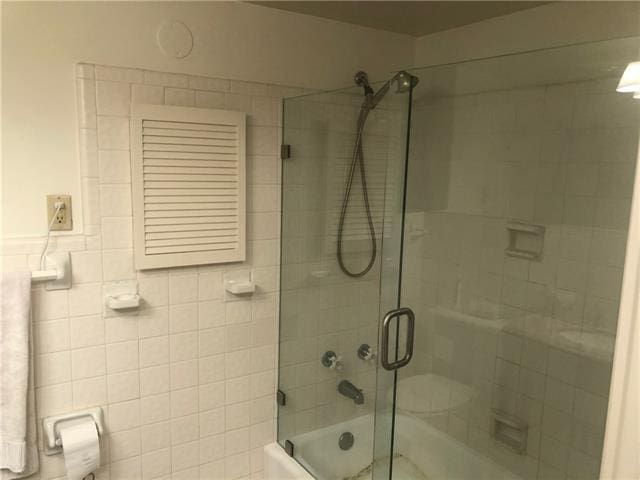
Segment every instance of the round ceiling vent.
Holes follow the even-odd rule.
[[[160,49],[165,55],[176,58],[183,58],[189,55],[193,47],[193,37],[189,28],[184,23],[173,20],[164,23],[158,28],[157,35],[157,42]]]

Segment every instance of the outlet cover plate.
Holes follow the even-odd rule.
[[[51,222],[52,218],[56,210],[55,204],[58,202],[64,202],[64,209],[59,212],[56,219],[51,226],[51,231],[67,231],[72,230],[73,226],[72,221],[72,212],[71,195],[47,195],[47,227]]]

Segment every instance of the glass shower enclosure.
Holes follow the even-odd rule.
[[[282,221],[278,441],[315,479],[595,479],[599,476],[628,224],[637,154],[640,104],[629,95],[615,92],[625,66],[638,58],[640,39],[635,36],[412,70],[419,83],[408,90],[392,88],[370,113],[363,131],[362,146],[369,204],[377,250],[371,270],[357,278],[344,273],[337,258],[338,230],[364,96],[361,87],[285,99],[283,141],[291,149],[282,164]],[[348,271],[361,271],[372,258],[372,245],[360,171],[357,167],[342,233],[342,255]]]
[[[290,150],[290,158],[284,158],[282,166],[281,272],[278,437],[284,447],[317,478],[339,478],[347,466],[335,463],[336,453],[349,451],[361,457],[358,466],[368,467],[373,460],[375,411],[388,401],[385,396],[394,376],[378,374],[377,357],[380,316],[399,305],[400,252],[411,91],[398,92],[391,90],[368,115],[363,137],[368,202],[375,236],[376,254],[368,274],[354,278],[341,271],[337,258],[340,214],[344,200],[345,186],[352,164],[359,117],[364,98],[362,88],[355,86],[341,91],[309,95],[285,100],[283,142]],[[353,184],[341,239],[345,268],[351,271],[362,271],[372,260],[372,240],[364,200],[359,167]],[[364,396],[362,404],[337,392],[338,386],[345,379]],[[357,424],[351,432],[327,433],[327,446],[316,432],[331,431],[332,426],[355,420]],[[343,451],[350,440],[343,440],[343,448],[338,445],[338,437],[346,433],[354,445]],[[375,398],[378,391],[385,392],[380,400]],[[381,458],[389,458],[387,448]],[[387,425],[387,437],[392,429]]]

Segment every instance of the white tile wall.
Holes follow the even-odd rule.
[[[275,439],[274,402],[276,357],[277,271],[279,251],[279,138],[281,94],[302,92],[286,87],[116,67],[82,64],[77,67],[80,151],[86,235],[53,238],[52,249],[72,251],[73,283],[72,289],[50,292],[36,286],[32,294],[35,326],[36,392],[39,418],[99,404],[105,409],[108,427],[99,479],[162,478],[209,479],[262,478],[261,446]],[[223,265],[139,272],[134,269],[132,258],[128,104],[135,102],[241,109],[248,114],[249,155],[248,160],[248,260],[240,265]],[[115,315],[103,305],[103,286],[109,282],[136,278],[144,304],[137,314]],[[223,296],[222,280],[225,270],[253,268],[259,289],[250,299],[241,301]],[[4,268],[34,268],[42,240],[9,241],[2,252]],[[63,458],[42,456],[41,479],[64,477]]]
[[[261,446],[275,439],[274,405],[279,239],[279,159],[280,96],[301,93],[288,87],[85,64],[78,66],[79,139],[86,235],[55,238],[53,248],[72,251],[74,286],[70,291],[33,290],[38,417],[101,404],[107,413],[109,435],[104,439],[105,461],[98,478],[261,478]],[[480,396],[475,404],[433,424],[528,478],[589,478],[599,465],[609,373],[609,363],[550,346],[545,340],[560,327],[614,331],[625,242],[634,154],[637,143],[634,112],[615,95],[604,93],[599,82],[597,88],[578,84],[447,99],[415,109],[413,125],[430,131],[414,154],[426,154],[426,168],[434,182],[411,202],[429,213],[416,220],[427,234],[408,243],[405,259],[422,259],[405,267],[407,300],[421,316],[433,305],[456,306],[482,317],[508,319],[514,334],[497,336],[452,329],[435,318],[420,328],[439,329],[418,347],[413,372],[435,371],[474,385]],[[248,301],[235,301],[224,294],[221,283],[226,266],[135,272],[132,262],[128,110],[129,101],[244,110],[248,113],[248,260],[242,268],[251,267],[261,290]],[[360,413],[351,402],[336,395],[334,374],[319,366],[318,357],[329,348],[345,353],[346,375],[369,394],[375,389],[375,371],[355,358],[355,350],[364,339],[375,345],[378,296],[378,282],[336,282],[335,277],[312,279],[308,273],[336,263],[325,242],[317,241],[323,222],[308,213],[329,208],[309,187],[322,172],[313,149],[320,146],[346,162],[357,109],[329,99],[286,117],[299,127],[301,150],[290,167],[286,195],[300,204],[287,223],[285,282],[290,287],[284,298],[281,384],[288,388],[292,416],[283,416],[283,433],[292,435]],[[541,263],[503,257],[505,217],[546,224],[545,255]],[[490,440],[489,409],[496,405],[526,419],[531,426],[528,456],[513,456]],[[144,304],[138,315],[118,316],[104,310],[102,293],[105,282],[137,278]],[[35,265],[40,240],[5,244],[4,267],[21,268]],[[64,476],[61,457],[43,457],[40,478],[50,479]],[[332,119],[330,140],[312,137],[318,120]],[[386,127],[382,113],[370,119],[369,129],[377,134]],[[452,125],[443,125],[432,112],[452,111]],[[386,155],[395,145],[378,144]],[[456,359],[475,368],[460,369]],[[542,337],[521,334],[541,331]]]

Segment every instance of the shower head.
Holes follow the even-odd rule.
[[[396,88],[396,93],[408,93],[418,82],[418,78],[405,71],[400,71],[381,87],[373,96],[369,97],[369,106],[373,109],[385,96],[393,83],[397,83]]]
[[[357,71],[354,77],[355,84],[364,88],[365,95],[368,97],[373,95],[374,92],[369,83],[368,79],[368,75],[363,71]]]
[[[415,87],[419,81],[418,77],[412,75],[405,71],[399,71],[396,75],[391,81],[396,80],[397,82],[397,86],[396,93],[405,93],[411,90],[411,88]]]
[[[371,109],[375,108],[377,104],[381,101],[388,92],[392,83],[397,82],[396,93],[404,93],[408,92],[418,83],[419,79],[405,71],[401,71],[396,74],[375,93],[369,83],[367,74],[363,71],[357,71],[354,77],[354,82],[359,86],[363,87],[366,99],[365,104]]]

